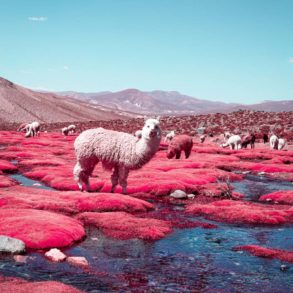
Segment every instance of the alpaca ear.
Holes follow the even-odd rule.
[[[160,118],[162,117],[158,116],[157,115],[156,120],[158,120],[160,123]]]

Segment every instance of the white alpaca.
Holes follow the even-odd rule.
[[[33,122],[27,125],[26,130],[27,128],[27,131],[25,135],[25,137],[38,136],[40,131],[40,123],[36,121]]]
[[[279,138],[278,143],[278,150],[281,150],[285,147],[286,143],[285,139]]]
[[[66,136],[71,133],[75,133],[76,129],[76,126],[72,124],[73,125],[70,125],[67,127],[62,128],[61,131],[64,136]]]
[[[205,141],[206,137],[206,135],[201,135],[200,138],[201,143],[203,143]]]
[[[234,135],[227,131],[225,132],[224,133],[224,140],[225,142],[232,136]]]
[[[276,149],[277,151],[278,147],[279,140],[277,136],[273,134],[272,136],[271,134],[270,141],[270,148],[272,149]]]
[[[175,131],[174,130],[170,132],[165,136],[164,142],[170,142],[175,136]]]
[[[71,133],[75,133],[76,131],[76,125],[72,124],[67,127],[70,134]]]
[[[86,186],[86,190],[90,192],[89,179],[97,163],[100,161],[105,169],[115,169],[111,177],[112,187],[111,192],[114,192],[118,182],[121,186],[124,194],[126,193],[127,181],[129,170],[138,169],[151,160],[159,147],[161,139],[161,131],[158,119],[148,119],[145,124],[142,130],[142,136],[140,140],[130,134],[111,130],[107,130],[102,128],[90,129],[83,132],[76,138],[74,145],[77,161],[73,171],[75,180],[76,180],[81,191],[83,188],[83,182]]]
[[[231,135],[233,136],[229,137],[228,141],[226,143],[219,145],[223,148],[228,147],[229,145],[230,149],[231,149],[235,150],[234,149],[238,150],[241,149],[241,137],[238,135]]]

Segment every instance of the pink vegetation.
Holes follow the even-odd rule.
[[[85,236],[85,232],[81,223],[77,220],[63,215],[50,212],[30,209],[1,209],[0,218],[0,234],[3,235],[13,237],[24,241],[28,248],[37,249],[41,249],[59,247],[63,247],[71,245],[72,243],[81,239]]]
[[[201,215],[214,220],[224,222],[232,223],[255,224],[266,224],[271,225],[282,224],[288,222],[293,222],[293,209],[288,206],[281,206],[283,207],[258,204],[249,202],[245,202],[229,200],[223,200],[219,201],[215,201],[211,203],[207,204],[192,204],[187,207],[186,211],[194,215]]]
[[[46,293],[81,293],[83,292],[73,287],[59,282],[53,281],[30,282],[19,278],[14,278],[10,277],[0,276],[0,292],[3,293],[13,293],[11,292],[20,293],[25,293],[30,292],[35,293],[39,292]]]
[[[293,252],[288,251],[284,250],[275,249],[271,248],[267,248],[256,245],[247,245],[243,246],[238,246],[233,249],[237,251],[242,250],[247,251],[254,255],[259,257],[270,258],[278,259],[282,261],[293,262]]]
[[[92,225],[102,230],[106,235],[119,239],[128,239],[137,238],[145,240],[157,240],[163,238],[166,234],[171,232],[171,224],[166,221],[148,218],[139,218],[127,213],[123,212],[117,212],[95,213],[88,212],[78,215],[78,219],[83,221],[85,224]]]
[[[17,182],[10,178],[9,177],[0,175],[0,188],[13,186],[18,184]],[[1,175],[1,170],[0,173]]]
[[[43,210],[47,210],[70,214],[87,211],[119,211],[140,212],[144,212],[148,210],[153,209],[153,205],[143,200],[137,199],[126,195],[122,196],[117,194],[108,194],[104,193],[92,194],[86,194],[78,191],[78,192],[73,191],[63,192],[39,189],[35,188],[28,188],[21,186],[15,186],[15,187],[5,190],[0,189],[0,194],[1,200],[0,205],[4,208],[27,208]]]
[[[282,190],[284,191],[279,191],[264,195],[261,196],[259,200],[262,201],[274,201],[272,202],[277,203],[293,205],[293,190]]]
[[[17,167],[9,162],[4,160],[0,160],[0,170],[6,172],[12,172],[17,171]]]
[[[174,137],[169,144],[167,154],[167,158],[170,159],[176,156],[176,159],[179,159],[181,155],[181,152],[184,151],[186,159],[190,156],[191,151],[193,144],[192,137],[191,137],[187,135],[178,135]]]

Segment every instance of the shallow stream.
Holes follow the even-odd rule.
[[[11,256],[3,257],[0,266],[0,273],[5,275],[21,277],[30,280],[57,280],[74,286],[87,292],[287,292],[292,292],[293,286],[293,264],[270,259],[256,257],[244,252],[231,250],[234,246],[252,244],[293,251],[293,225],[271,227],[265,226],[259,227],[244,225],[231,225],[210,221],[197,217],[192,217],[185,215],[188,219],[215,224],[219,227],[215,229],[192,228],[186,229],[176,229],[164,239],[154,242],[149,242],[138,240],[120,241],[105,237],[101,232],[94,228],[87,228],[87,238],[83,242],[63,251],[68,255],[85,256],[90,264],[90,269],[77,268],[66,263],[53,263],[46,260],[42,253],[30,252],[27,262],[22,264],[16,263]],[[279,190],[292,189],[292,183],[267,179],[263,177],[248,175],[243,181],[232,183],[236,191],[244,193],[246,200],[257,200],[260,195]],[[17,174],[12,176],[26,186],[36,186],[37,181],[32,182]],[[279,269],[282,264],[286,265],[288,269],[284,271]],[[180,207],[175,205],[174,210]]]

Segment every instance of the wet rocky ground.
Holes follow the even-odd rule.
[[[202,145],[196,138],[190,159],[170,160],[166,159],[166,145],[162,144],[160,150],[148,165],[139,170],[130,172],[127,195],[117,194],[110,194],[110,174],[98,165],[91,179],[92,193],[79,192],[71,174],[75,161],[73,146],[74,136],[63,137],[60,133],[42,133],[40,137],[25,139],[21,133],[1,131],[0,139],[0,234],[21,239],[26,245],[26,253],[21,256],[2,254],[0,258],[0,292],[8,292],[13,288],[25,292],[47,288],[48,292],[165,292],[290,292],[293,287],[293,152],[290,146],[282,151],[270,151],[267,145],[258,143],[255,150],[247,149],[236,151],[222,149],[210,138]],[[44,254],[52,248],[58,248],[67,256],[82,256],[88,261],[88,265],[73,264],[66,260],[62,262],[52,262]],[[184,199],[176,199],[169,195],[176,190],[182,190],[195,196]]]

